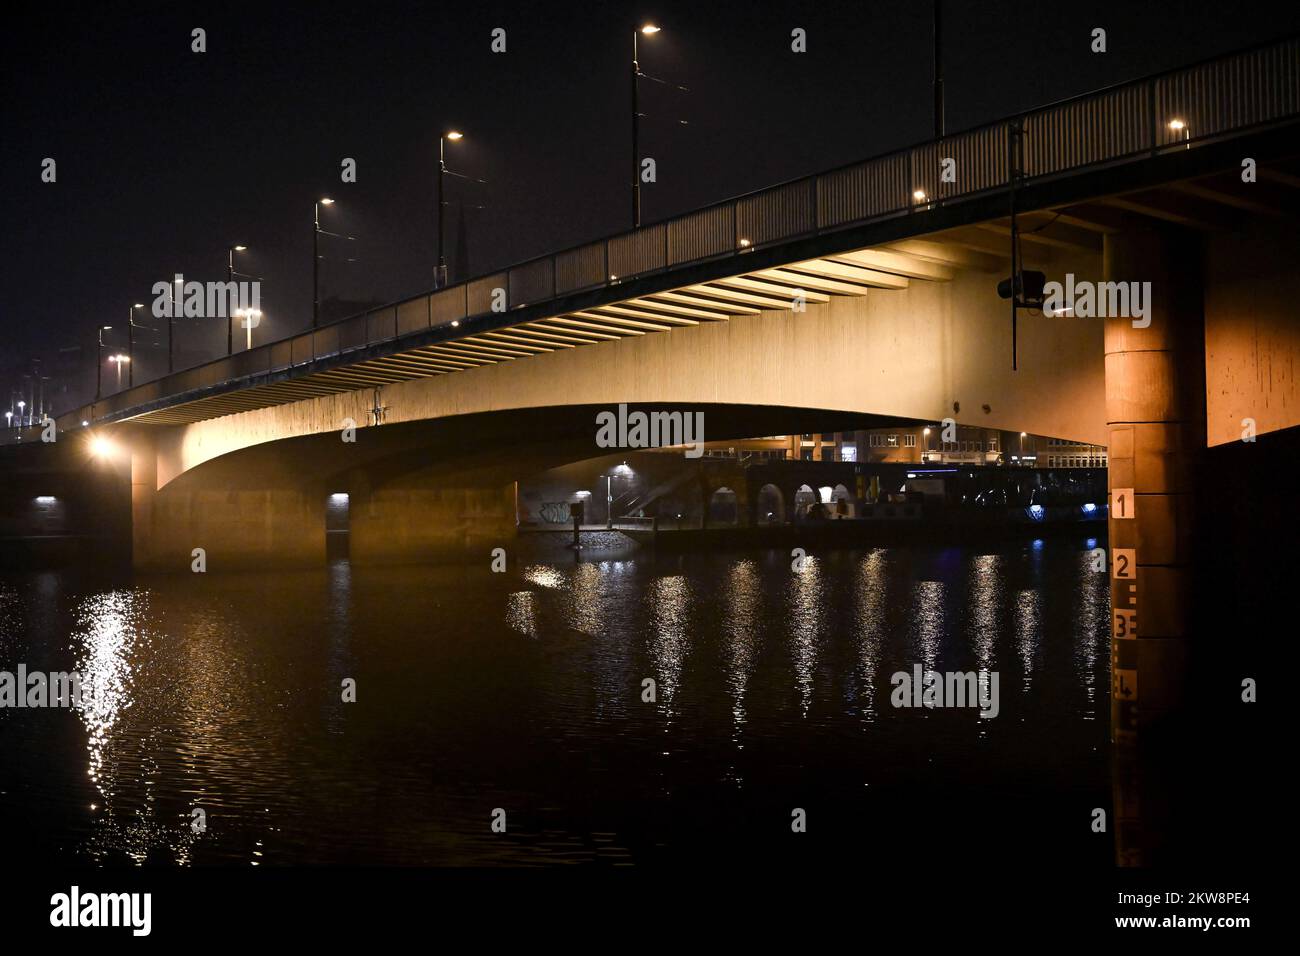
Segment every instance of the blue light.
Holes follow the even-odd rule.
[[[1091,550],[1097,546],[1097,538],[1089,538],[1086,542],[1086,547]]]
[[[1032,547],[1035,551],[1043,549],[1044,544],[1043,539],[1034,539],[1032,543]]]
[[[1026,509],[1029,516],[1032,520],[1039,521],[1043,520],[1045,512],[1044,506],[1037,504],[1033,504]]]
[[[1090,514],[1095,512],[1097,508],[1096,504],[1092,503],[1085,503],[1082,507],[1082,511],[1086,514]]]

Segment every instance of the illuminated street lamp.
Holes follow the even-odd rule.
[[[228,250],[227,289],[233,283],[234,267],[234,256],[236,252],[246,251],[247,247],[243,245],[231,245]],[[228,355],[233,354],[233,316],[228,319]]]
[[[447,140],[457,142],[464,138],[464,133],[453,130],[440,135],[439,150],[439,170],[437,182],[437,201],[438,225],[437,244],[438,260],[435,278],[435,287],[440,288],[445,287],[448,281],[447,270],[444,254],[444,206],[444,181],[446,172],[445,157],[445,144]]]
[[[95,399],[98,403],[102,396],[102,378],[103,352],[105,345],[103,338],[103,331],[111,330],[112,326],[101,326],[98,331],[98,344],[96,356],[96,367],[97,371],[96,380],[96,392]]]
[[[612,481],[617,479],[620,480],[633,480],[634,474],[606,474],[599,477],[606,479],[606,501],[607,519],[606,526],[607,530],[612,529],[612,507],[613,503],[612,488]],[[631,469],[625,463],[616,470],[625,470],[631,473]]]
[[[128,317],[128,345],[127,360],[129,365],[133,357],[133,331],[135,324],[133,319],[135,310],[144,307],[143,304],[137,303],[130,306]],[[128,386],[133,388],[133,365],[128,371]]]
[[[1190,148],[1190,130],[1187,123],[1183,119],[1175,118],[1169,122],[1168,126],[1176,135],[1187,143],[1187,148]]]
[[[313,290],[314,294],[313,317],[313,328],[318,327],[319,322],[319,237],[321,233],[319,217],[320,207],[334,205],[334,200],[330,198],[321,198],[315,202],[314,252],[313,261]]]
[[[632,196],[633,228],[639,228],[641,221],[639,140],[639,105],[638,78],[640,73],[638,59],[638,33],[649,37],[662,31],[660,27],[652,24],[646,24],[633,32],[631,76],[632,140],[633,175]]]
[[[122,364],[130,364],[130,356],[119,353],[109,357],[109,361],[115,363],[117,367],[117,387],[120,392],[122,384]]]
[[[19,426],[20,428],[24,425],[23,418],[23,413],[27,403],[24,401],[20,400],[17,404],[19,412]]]
[[[93,455],[100,458],[107,458],[113,453],[114,447],[110,441],[101,435],[95,435],[90,442],[90,450]]]
[[[169,301],[167,334],[168,368],[168,374],[174,373],[174,322],[179,310],[183,309],[184,287],[183,278],[178,275],[173,282],[168,284],[168,293]],[[173,283],[175,287],[175,293],[173,293]]]
[[[240,316],[241,320],[241,327],[247,331],[246,346],[247,351],[252,349],[252,329],[259,325],[263,314],[260,310],[250,309],[242,309],[236,311],[236,315]]]

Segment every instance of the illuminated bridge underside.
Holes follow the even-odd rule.
[[[869,366],[878,359],[918,363],[912,371],[931,385],[925,402],[884,401],[910,415],[931,418],[951,405],[953,416],[970,422],[970,404],[1002,410],[1012,403],[1079,401],[1078,380],[1092,353],[1071,331],[1052,344],[1071,392],[1040,381],[1032,396],[1005,375],[999,382],[970,370],[974,362],[995,362],[986,340],[1007,338],[1009,323],[986,322],[987,282],[942,299],[923,290],[961,285],[963,274],[1008,275],[1008,191],[1016,181],[1016,207],[1024,214],[1026,266],[1093,276],[1104,239],[1161,224],[1222,235],[1245,220],[1276,220],[1294,212],[1300,135],[1300,38],[1286,39],[1046,106],[1031,112],[773,187],[545,256],[131,388],[59,418],[60,430],[118,422],[189,426],[217,417],[419,381],[449,380],[500,368],[692,334],[781,313],[806,336],[809,315],[845,302],[866,304],[856,315],[872,319],[876,297],[900,297],[921,327],[913,328],[896,315],[873,328],[867,344],[835,331],[823,348],[864,347],[851,358]],[[1266,372],[1249,356],[1233,365],[1228,393]],[[1095,426],[1075,421],[1048,434],[1096,440]],[[867,382],[869,395],[849,394],[852,408],[881,399],[878,382]],[[1242,164],[1259,167],[1258,182],[1241,183]],[[931,352],[905,348],[899,336],[924,342]],[[752,351],[735,359],[761,369],[760,355]],[[1027,322],[1026,357],[1033,359],[1033,322]],[[1010,342],[998,341],[1000,367],[1011,355]],[[1267,403],[1268,410],[1286,403],[1289,393]]]
[[[157,424],[187,424],[227,414],[420,378],[459,372],[533,356],[729,320],[738,316],[756,316],[765,311],[793,311],[798,300],[804,307],[827,303],[835,296],[864,296],[870,289],[905,290],[911,281],[947,281],[953,277],[953,265],[969,256],[948,257],[938,245],[925,257],[888,249],[851,251],[835,257],[819,258],[563,314],[416,348],[297,378],[206,398],[139,416],[133,421]]]
[[[128,419],[140,424],[184,426],[173,465],[160,468],[161,481],[221,454],[255,443],[338,429],[346,417],[365,426],[378,403],[385,423],[550,404],[641,402],[780,404],[930,420],[951,416],[963,423],[1028,431],[1097,444],[1106,442],[1101,321],[1022,314],[1019,324],[1019,372],[1010,369],[1011,333],[1007,304],[993,295],[997,280],[1009,272],[1009,221],[1003,218],[681,286],[432,343],[156,410]],[[1105,236],[1162,224],[1208,233],[1233,231],[1254,219],[1289,224],[1300,207],[1300,166],[1288,160],[1260,169],[1260,182],[1245,185],[1234,171],[1028,212],[1020,216],[1025,266],[1097,279]],[[466,371],[464,387],[414,391],[403,383],[443,377]],[[299,412],[268,417],[256,411],[305,402]],[[591,363],[574,359],[589,351]]]

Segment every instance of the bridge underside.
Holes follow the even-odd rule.
[[[203,548],[209,570],[322,564],[326,559],[327,513],[330,496],[349,496],[349,557],[356,563],[414,562],[484,556],[494,547],[507,546],[516,533],[515,483],[537,473],[603,453],[593,442],[597,415],[608,407],[592,405],[489,412],[356,430],[354,442],[339,431],[256,445],[212,460],[157,489],[160,432],[152,427],[123,430],[119,438],[130,448],[134,519],[134,562],[143,569],[182,571],[189,568],[194,548]],[[703,415],[710,440],[738,439],[753,435],[877,427],[897,419],[801,408],[678,404],[672,406],[642,405],[640,410]]]

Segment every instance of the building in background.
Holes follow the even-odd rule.
[[[955,464],[959,465],[1058,468],[1086,468],[1107,467],[1107,450],[1104,446],[1073,442],[1024,433],[957,424],[951,441],[944,441],[942,424],[907,423],[889,427],[843,432],[811,433],[708,444],[706,454],[727,457],[755,455],[796,460],[905,464]]]

